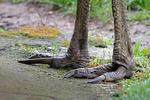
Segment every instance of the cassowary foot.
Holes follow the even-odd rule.
[[[104,73],[111,71],[112,71],[112,66],[113,68],[112,64],[108,64],[106,65],[102,65],[98,67],[88,68],[81,68],[69,71],[67,74],[66,73],[64,77],[67,78],[73,77],[78,78],[84,78],[82,77],[87,78],[94,78],[99,76],[103,74]]]
[[[104,73],[104,74],[100,76],[95,78],[96,79],[93,79],[87,83],[101,83],[102,81],[113,82],[120,79],[124,78],[126,75],[127,69],[123,67],[119,67],[116,71],[112,72],[110,72]]]
[[[98,76],[95,72],[94,74],[94,71],[93,71],[88,68],[81,68],[73,70],[69,71],[67,74],[66,73],[64,77],[67,78],[73,77],[76,78],[94,78]]]
[[[26,60],[21,60],[17,61],[20,63],[27,64],[48,64],[51,66],[49,67],[56,68],[64,68],[68,67],[73,68],[80,68],[87,67],[89,62],[88,58],[86,59],[85,57],[81,58],[79,57],[75,57],[72,59],[68,57],[50,57],[44,58],[46,57],[42,58],[35,58],[40,56],[35,56],[31,58]]]
[[[66,74],[65,75],[64,77],[67,78],[73,77],[76,78],[95,78],[88,82],[89,83],[99,83],[103,81],[112,81],[110,82],[115,81],[121,79],[125,77],[127,73],[127,69],[126,68],[121,66],[117,69],[113,66],[111,64],[109,65],[103,65],[98,67],[90,68],[81,68],[70,71]],[[116,69],[115,71],[113,70]]]

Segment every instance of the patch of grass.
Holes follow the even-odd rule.
[[[98,44],[96,45],[95,46],[95,47],[106,48],[107,48],[107,45],[105,44]]]
[[[1,27],[0,29],[0,33],[2,33],[4,31]]]
[[[101,20],[102,22],[107,23],[107,22],[112,20],[112,7],[111,9],[112,5],[111,0],[91,0],[91,9],[90,13],[91,17],[97,18]],[[60,11],[62,11],[67,14],[73,13],[74,14],[76,10],[76,0],[12,0],[14,4],[15,3],[18,3],[27,1],[28,2],[32,2],[34,1],[42,3],[46,3],[52,5],[57,8],[59,8]],[[150,9],[150,1],[148,0],[127,0],[127,2],[128,10],[139,11],[147,10],[148,12]],[[138,19],[138,20],[147,19],[147,17],[142,17],[144,18],[133,18],[132,20],[134,21]],[[137,15],[136,16],[136,17],[140,15],[141,14]]]
[[[142,51],[141,47],[141,43],[139,42],[135,42],[135,46],[133,48],[133,55],[136,56],[145,56],[149,51],[149,49],[143,49]]]
[[[40,69],[49,69],[49,67],[48,68],[46,64],[45,65],[42,64],[42,65],[36,65],[35,67],[41,68]],[[45,66],[46,65],[46,66]]]
[[[150,20],[146,20],[142,22],[144,23],[143,24],[147,26],[150,26]]]
[[[94,46],[98,45],[105,44],[104,37],[101,35],[97,35],[89,34],[88,38],[88,42],[90,45],[94,45]]]
[[[139,80],[135,79],[123,81],[120,83],[122,84],[121,91],[123,91],[119,94],[118,95],[116,99],[116,97],[112,97],[113,100],[149,100],[150,96],[150,78],[146,78],[148,79]]]
[[[112,45],[113,43],[113,42],[112,38],[106,37],[102,36],[104,35],[99,35],[89,34],[88,39],[89,46],[90,45],[94,45],[96,47],[106,48],[108,44],[109,45]]]
[[[112,61],[111,57],[110,59],[106,59],[102,58],[101,59],[95,58],[93,60],[92,58],[89,64],[89,67],[95,67],[101,65],[108,64],[112,62]]]
[[[4,37],[16,38],[16,36],[14,35],[12,35],[6,32],[7,33],[2,33],[1,36]]]
[[[146,10],[137,12],[135,16],[129,18],[129,21],[139,21],[146,20],[150,19],[150,11],[144,11]]]
[[[91,12],[91,17],[97,18],[101,21],[105,23],[106,23],[111,20],[112,20],[112,11],[111,4],[112,6],[111,0],[92,0],[91,3],[91,10],[90,14]]]
[[[33,37],[41,37],[50,38],[54,38],[62,33],[58,30],[58,29],[50,27],[20,27],[18,30],[18,34],[21,34],[22,36]]]
[[[59,44],[61,47],[66,47],[67,49],[69,45],[69,41],[67,40],[66,40]]]
[[[15,37],[30,38],[55,38],[62,33],[56,28],[50,27],[19,27],[18,29],[9,31],[3,31],[1,34],[1,36],[6,37],[10,37],[17,38]]]
[[[118,98],[116,99],[113,97],[114,99],[113,100],[137,100],[135,99],[140,100],[149,100],[150,96],[150,68],[150,64],[149,62],[150,58],[146,57],[145,55],[147,54],[148,50],[144,49],[145,50],[141,50],[140,43],[141,42],[136,42],[135,46],[133,48],[134,58],[137,68],[136,66],[136,71],[135,75],[132,76],[131,79],[125,79],[121,81],[120,80],[121,88],[121,93],[120,93]]]
[[[148,0],[127,0],[127,5],[129,10],[141,10],[145,9],[150,10],[150,6],[148,5],[150,5],[150,1]]]
[[[110,45],[113,45],[113,36],[112,38],[108,37],[107,36],[105,40],[106,44]]]
[[[108,59],[104,59],[106,58],[106,54],[104,50],[103,51],[103,57],[102,58],[98,58],[91,56],[90,59],[91,61],[89,63],[89,67],[95,67],[101,65],[112,63],[112,60],[110,56]]]
[[[36,44],[38,45],[25,44],[19,43],[15,43],[17,44],[11,45],[16,48],[17,48],[21,51],[22,51],[23,54],[28,55],[32,55],[43,51],[47,50],[48,47],[47,46],[43,46]]]

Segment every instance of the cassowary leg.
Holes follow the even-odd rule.
[[[66,73],[64,77],[67,78],[73,77],[78,78],[94,78],[99,76],[107,72],[110,72],[115,70],[117,69],[113,66],[111,65],[113,64],[109,64],[105,65],[102,65],[98,67],[88,68],[80,68],[73,70],[69,71],[67,74]]]
[[[65,67],[75,68],[79,68],[88,67],[89,63],[88,46],[88,21],[90,6],[90,1],[92,0],[77,0],[77,5],[75,25],[74,32],[67,52],[65,56],[64,54],[64,57],[51,57],[46,58],[45,57],[45,55],[39,55],[43,57],[45,58],[37,58],[39,56],[34,56],[30,58],[35,58],[35,59],[26,60],[18,61],[21,63],[28,64],[43,63],[41,64],[45,63],[49,64],[51,67],[60,68]],[[47,57],[47,54],[46,56]]]
[[[98,77],[97,77],[94,79],[88,82],[89,83],[99,83],[103,81],[112,81],[110,82],[114,81],[124,78],[126,75],[127,69],[125,67],[121,66],[117,69],[117,70],[113,72],[109,72],[105,73]]]

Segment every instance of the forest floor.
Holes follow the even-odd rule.
[[[1,81],[0,86],[0,95],[1,99],[6,100],[64,100],[107,100],[110,92],[114,92],[115,88],[117,88],[118,84],[111,83],[103,84],[97,84],[93,85],[85,84],[88,79],[64,79],[63,76],[68,70],[60,69],[51,69],[53,68],[48,69],[46,65],[31,66],[17,63],[17,59],[26,59],[29,55],[21,49],[16,46],[16,44],[21,44],[40,45],[49,45],[57,39],[40,39],[26,38],[27,39],[20,38],[0,37],[0,81]],[[65,15],[58,10],[52,9],[54,8],[50,6],[45,4],[40,4],[34,5],[30,3],[13,4],[9,2],[0,3],[0,27],[5,30],[11,30],[16,29],[20,27],[27,26],[47,26],[54,27],[60,30],[63,36],[60,36],[68,40],[70,40],[73,32],[74,26],[75,17],[72,15]],[[150,49],[150,26],[143,24],[146,23],[137,21],[135,22],[129,22],[129,27],[131,35],[132,41],[133,46],[136,41],[140,41],[142,45],[142,48]],[[113,21],[109,23],[105,24],[96,19],[89,19],[89,33],[97,34],[101,34],[105,37],[112,37],[114,33],[113,30]],[[112,50],[113,46],[111,44],[108,48],[102,49],[101,48],[89,47],[89,51],[90,55],[95,56],[101,57],[103,51],[110,50],[112,56]],[[61,38],[56,38],[59,40]]]

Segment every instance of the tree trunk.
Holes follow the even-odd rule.
[[[58,68],[63,67],[69,67],[76,68],[87,67],[89,63],[88,46],[88,21],[90,6],[90,0],[77,0],[77,7],[76,18],[74,31],[70,44],[69,48],[65,56],[63,57],[57,58],[59,57],[41,58],[36,57],[38,56],[33,56],[34,59],[26,60],[22,60],[17,62],[28,64],[43,63],[43,64],[47,63],[52,67]],[[46,57],[48,56],[42,55],[42,57]]]

